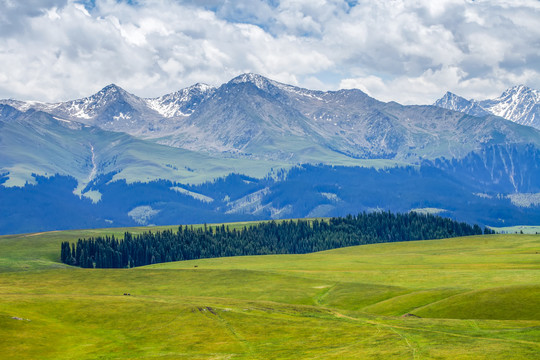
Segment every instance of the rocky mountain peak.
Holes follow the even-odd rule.
[[[247,83],[255,85],[258,88],[262,90],[267,90],[268,88],[273,82],[267,78],[261,75],[252,73],[246,73],[238,76],[232,79],[228,84],[240,84]]]
[[[88,97],[91,98],[113,98],[126,97],[130,95],[127,91],[117,85],[113,83],[106,86],[98,92],[92,96]]]
[[[434,105],[443,108],[455,111],[459,111],[475,116],[484,116],[490,114],[485,110],[479,106],[477,102],[473,100],[468,100],[460,96],[448,91],[443,97],[435,102]]]
[[[499,97],[480,101],[474,100],[467,100],[449,92],[448,92],[440,99],[435,102],[434,105],[448,109],[462,112],[476,116],[483,116],[489,114],[499,116],[517,123],[523,125],[531,126],[540,129],[540,91],[528,87],[524,85],[518,85],[505,90]]]
[[[180,90],[173,93],[167,94],[157,98],[146,99],[147,105],[162,116],[166,118],[173,118],[190,116],[203,101],[215,91],[215,87],[201,83],[197,83],[189,87]]]
[[[444,96],[436,101],[434,105],[441,107],[444,107],[448,109],[457,110],[453,108],[459,104],[464,102],[471,103],[468,100],[449,91],[447,91]],[[448,105],[446,106],[440,106],[442,105]]]
[[[194,91],[198,91],[204,93],[208,92],[215,89],[216,88],[212,86],[204,83],[197,83],[187,88],[189,90]]]
[[[540,91],[535,90],[521,84],[510,88],[504,91],[499,98],[495,99],[498,100],[511,101],[516,102],[529,101],[533,101],[540,102]]]
[[[122,88],[117,85],[113,83],[110,84],[104,87],[101,91],[104,92],[115,92],[123,90]]]

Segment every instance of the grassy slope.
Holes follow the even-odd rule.
[[[72,268],[57,263],[60,242],[102,232],[122,234],[123,229],[58,232],[0,237],[0,352],[5,359],[99,359],[120,358],[201,359],[289,359],[310,358],[331,359],[386,358],[501,359],[532,359],[540,353],[540,235],[499,235],[352,247],[305,255],[289,255],[211,259],[162,264],[127,270],[87,270]],[[403,317],[408,312],[422,317]],[[13,316],[29,320],[14,320]]]

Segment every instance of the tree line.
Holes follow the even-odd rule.
[[[190,226],[179,226],[177,231],[169,230],[153,232],[149,231],[136,235],[126,232],[122,239],[111,236],[102,236],[80,239],[76,243],[62,242],[61,247],[61,261],[67,264],[87,268],[128,268],[164,262],[206,258],[251,255],[280,254],[300,254],[356,245],[390,242],[435,239],[482,234],[482,229],[477,225],[471,225],[438,216],[413,212],[400,214],[394,214],[390,212],[363,213],[354,216],[338,217],[321,220],[296,220],[263,222],[237,229],[225,225],[196,227]],[[485,228],[483,233],[494,233],[491,229]]]

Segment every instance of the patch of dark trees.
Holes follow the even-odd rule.
[[[301,254],[356,245],[416,240],[435,239],[482,234],[482,229],[477,225],[471,225],[438,216],[415,213],[395,214],[388,212],[364,213],[354,216],[338,217],[322,220],[296,220],[263,222],[237,229],[226,226],[206,226],[195,228],[191,226],[180,226],[176,232],[171,230],[152,232],[150,231],[137,235],[126,232],[122,240],[111,236],[100,236],[87,239],[80,239],[75,243],[63,242],[61,246],[61,261],[66,264],[88,268],[127,268],[165,262],[206,258],[251,255],[282,254]],[[486,228],[483,233],[493,233],[491,229]]]

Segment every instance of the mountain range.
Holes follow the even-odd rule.
[[[415,208],[446,212],[456,218],[494,225],[534,220],[539,212],[535,196],[539,191],[540,131],[532,127],[538,119],[538,92],[521,86],[509,89],[498,99],[481,101],[467,100],[448,93],[433,106],[404,106],[394,102],[381,102],[356,89],[333,91],[309,90],[277,82],[256,74],[243,74],[218,87],[199,84],[156,98],[142,98],[111,84],[90,97],[59,103],[27,102],[9,99],[0,100],[0,193],[5,200],[0,210],[4,217],[0,224],[0,232],[20,232],[86,226],[178,223],[285,217],[322,216],[377,209],[408,211]],[[472,210],[487,204],[499,208],[486,216]],[[45,204],[55,206],[57,217],[39,210]],[[343,178],[361,175],[362,181]],[[114,204],[117,214],[108,208]],[[63,219],[69,212],[71,221]],[[390,194],[401,194],[397,199]]]
[[[394,102],[386,103],[375,100],[359,90],[313,91],[279,83],[255,74],[243,74],[217,88],[200,84],[156,98],[140,98],[114,85],[109,85],[90,97],[61,103],[50,104],[4,100],[0,102],[22,111],[33,109],[50,114],[56,118],[97,127],[103,130],[126,133],[139,138],[174,147],[206,153],[258,159],[272,159],[291,162],[310,162],[329,156],[330,163],[338,152],[352,158],[374,158],[410,162],[443,156],[461,156],[485,143],[538,142],[538,134],[525,131],[520,127],[484,112],[470,110],[475,117],[467,116],[455,111],[444,111],[437,107],[427,106],[403,106]],[[449,109],[465,112],[459,101],[452,102],[461,109]],[[489,116],[480,122],[475,116]],[[435,104],[444,108],[442,100]],[[534,116],[527,112],[526,118]]]

